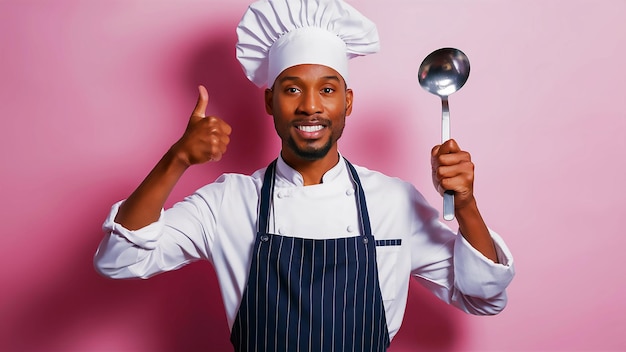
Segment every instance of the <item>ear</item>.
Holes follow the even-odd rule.
[[[269,88],[266,88],[264,94],[265,104],[265,108],[266,112],[270,115],[273,115],[273,90]]]
[[[352,89],[346,89],[346,114],[344,115],[348,116],[350,115],[352,111],[353,97],[353,93]]]

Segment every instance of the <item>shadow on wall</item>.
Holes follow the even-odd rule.
[[[464,314],[453,307],[441,301],[424,288],[416,281],[411,278],[407,307],[402,326],[392,342],[389,352],[432,351],[458,351],[463,349],[464,343],[462,320]]]
[[[59,274],[54,285],[29,294],[28,303],[21,307],[7,334],[8,340],[3,342],[8,351],[76,350],[78,346],[90,345],[90,350],[103,350],[109,347],[114,350],[179,351],[230,351],[229,334],[219,289],[213,270],[207,265],[193,264],[173,273],[164,274],[148,280],[111,280],[100,277],[92,268],[92,258],[97,245],[99,229],[113,194],[123,194],[124,185],[109,183],[110,187],[105,193],[92,186],[89,192],[78,192],[69,199],[81,221],[76,228],[76,238],[85,240],[81,250],[73,255],[66,270]],[[202,82],[206,84],[211,96],[210,104],[216,104],[218,109],[227,113],[233,132],[228,154],[220,163],[219,169],[248,173],[264,166],[270,160],[261,160],[271,148],[268,133],[273,131],[262,108],[262,92],[245,79],[235,58],[232,33],[228,32],[221,41],[210,43],[189,54],[188,76],[180,83],[186,87]],[[412,282],[405,321],[390,351],[455,350],[460,342],[460,322],[447,306]],[[115,341],[126,336],[133,342]],[[86,343],[85,336],[93,336],[93,341]],[[104,328],[110,335],[96,331]]]

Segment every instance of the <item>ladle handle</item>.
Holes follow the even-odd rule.
[[[447,96],[442,96],[442,143],[443,143],[450,139],[450,118],[448,100]],[[453,220],[455,216],[454,213],[454,192],[450,190],[446,190],[443,195],[443,218],[448,221]]]

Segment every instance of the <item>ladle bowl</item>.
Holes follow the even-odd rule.
[[[435,95],[442,97],[446,97],[460,89],[466,82],[469,76],[470,70],[470,65],[469,60],[465,54],[458,49],[452,48],[443,48],[434,51],[424,59],[419,68],[418,80],[421,86],[427,91]]]

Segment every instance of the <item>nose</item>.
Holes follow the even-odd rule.
[[[302,93],[297,109],[297,112],[302,114],[309,115],[313,115],[322,112],[322,107],[321,98],[319,94],[313,90],[308,90]]]

